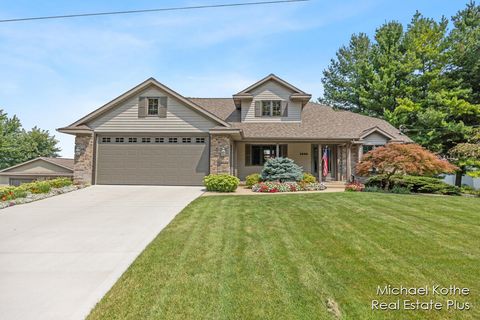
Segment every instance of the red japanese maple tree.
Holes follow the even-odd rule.
[[[386,188],[388,188],[391,176],[395,174],[430,175],[453,172],[459,168],[451,164],[446,160],[440,158],[436,155],[417,144],[406,144],[390,143],[382,147],[379,147],[365,154],[356,167],[357,174],[364,176],[371,174],[374,171],[379,174],[385,175],[386,181]]]

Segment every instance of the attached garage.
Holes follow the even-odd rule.
[[[208,137],[202,136],[98,136],[97,144],[96,179],[96,184],[161,185],[202,185],[202,178],[209,173]]]

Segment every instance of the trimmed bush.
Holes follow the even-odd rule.
[[[385,191],[385,190],[376,186],[368,186],[364,188],[363,192],[375,192],[384,193]]]
[[[234,192],[237,188],[240,181],[237,177],[231,175],[225,174],[211,174],[204,177],[203,182],[208,191],[225,192]]]
[[[302,180],[302,182],[307,183],[313,183],[317,182],[317,180],[315,176],[309,173],[305,172],[303,175]]]
[[[257,184],[257,183],[261,182],[261,175],[257,173],[253,173],[255,174],[251,174],[247,176],[246,177],[246,184],[247,188],[251,189],[253,185]]]
[[[438,178],[418,176],[398,175],[390,177],[390,191],[394,188],[404,188],[413,193],[431,193],[449,195],[460,195],[460,190],[459,188],[448,184],[442,181]],[[369,178],[366,183],[367,186],[372,187],[384,188],[386,186],[387,180],[384,175],[378,175]]]
[[[261,177],[263,181],[277,181],[281,182],[294,181],[299,181],[303,178],[302,168],[295,164],[292,159],[279,157],[277,158],[272,158],[267,160],[261,173]]]

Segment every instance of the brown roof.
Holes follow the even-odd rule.
[[[307,103],[303,109],[301,122],[279,123],[242,123],[241,120],[240,110],[236,109],[233,98],[188,98],[201,107],[230,123],[232,127],[241,129],[245,138],[277,138],[294,139],[298,138],[305,139],[357,139],[366,131],[376,127],[392,136],[397,140],[405,142],[411,142],[410,138],[400,133],[400,131],[384,120],[347,111],[339,111],[327,106],[311,102]]]
[[[63,167],[73,170],[74,166],[74,159],[64,158],[43,157],[41,157],[39,158]]]

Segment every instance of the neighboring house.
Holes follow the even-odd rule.
[[[0,185],[12,185],[17,186],[23,183],[27,183],[36,180],[42,180],[51,179],[59,177],[66,177],[71,178],[73,177],[74,159],[58,158],[39,157],[13,166],[0,171]]]
[[[409,138],[385,121],[345,111],[336,111],[327,106],[310,102],[310,95],[272,74],[268,76],[230,98],[187,98],[151,78],[70,125],[57,130],[64,133],[75,135],[75,152],[74,181],[95,184],[201,185],[203,177],[210,173],[231,173],[243,180],[246,175],[261,171],[266,158],[279,156],[291,158],[306,171],[318,176],[322,171],[322,156],[326,149],[328,157],[328,174],[322,180],[348,181],[355,173],[354,167],[364,152],[388,142],[412,142]]]

